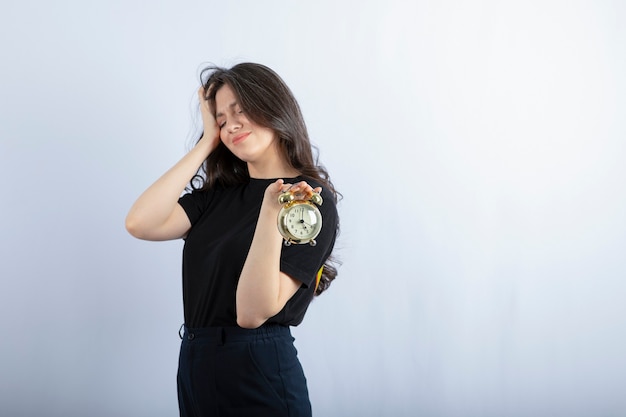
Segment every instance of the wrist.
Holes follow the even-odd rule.
[[[219,138],[217,139],[212,139],[208,136],[205,133],[202,138],[197,142],[196,147],[203,151],[204,152],[208,155],[210,153],[216,148],[219,143]]]
[[[278,203],[277,198],[265,198],[262,203],[260,212],[259,217],[266,217],[276,219],[279,211],[280,211],[281,205]]]

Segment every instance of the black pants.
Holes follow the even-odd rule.
[[[178,393],[180,417],[234,416],[238,417],[253,416],[289,417],[312,416],[305,377],[295,349],[289,327],[267,324],[257,329],[244,329],[237,327],[215,327],[195,329],[185,328],[180,353],[178,375]]]

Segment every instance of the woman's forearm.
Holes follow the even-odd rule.
[[[240,326],[252,328],[259,326],[269,318],[278,313],[284,305],[281,301],[281,286],[280,259],[282,239],[276,225],[277,209],[264,206],[261,210],[250,249],[239,279],[236,295],[237,321]]]
[[[151,236],[158,236],[159,230],[170,218],[177,204],[178,199],[190,180],[196,173],[198,169],[212,150],[212,142],[200,140],[196,146],[177,163],[142,193],[132,206],[126,218],[126,229],[134,236],[145,239],[151,239]]]

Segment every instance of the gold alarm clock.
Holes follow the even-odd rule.
[[[278,227],[279,231],[283,237],[285,246],[289,246],[292,244],[309,244],[313,246],[317,245],[315,239],[320,233],[322,226],[322,218],[321,213],[317,206],[321,206],[323,201],[319,193],[313,193],[309,200],[296,200],[294,195],[288,191],[279,195],[278,202],[284,206],[280,210],[278,216]]]

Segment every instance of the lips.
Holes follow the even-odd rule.
[[[241,142],[247,138],[250,134],[250,132],[246,132],[248,133],[243,133],[236,136],[232,139],[232,144],[234,145]]]

